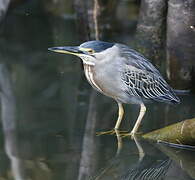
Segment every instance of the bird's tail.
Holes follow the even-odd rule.
[[[178,95],[175,91],[175,90],[171,88],[169,94],[169,96],[168,96],[171,104],[179,104],[180,102],[180,98],[176,95]]]
[[[175,89],[173,90],[176,95],[189,95],[191,91],[192,90],[181,90]]]
[[[190,90],[182,90],[172,89],[172,90],[174,94],[171,95],[174,97],[171,101],[171,103],[176,104],[180,103],[180,99],[176,96],[180,95],[179,96],[189,95],[190,94]]]

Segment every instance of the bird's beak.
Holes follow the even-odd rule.
[[[52,47],[47,49],[54,52],[55,52],[67,54],[70,54],[78,56],[82,54],[84,54],[84,52],[80,50],[79,50],[78,46],[66,46],[62,47]]]

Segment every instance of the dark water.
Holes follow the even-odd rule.
[[[114,101],[95,92],[88,84],[84,76],[81,63],[79,59],[71,56],[51,53],[47,51],[48,47],[64,45],[76,45],[80,43],[77,36],[76,26],[74,16],[55,17],[44,13],[42,9],[36,8],[35,4],[25,5],[9,12],[0,29],[0,51],[1,117],[0,140],[0,179],[33,180],[89,180],[87,179],[100,180],[141,179],[140,175],[147,174],[152,179],[159,179],[172,180],[176,179],[180,180],[190,180],[195,178],[195,155],[193,151],[181,150],[170,148],[163,145],[156,145],[147,143],[142,140],[137,142],[144,152],[139,155],[139,152],[135,142],[128,138],[119,139],[115,136],[96,136],[96,132],[113,128],[117,115],[117,106]],[[173,106],[155,103],[147,105],[147,112],[140,130],[144,132],[150,131],[181,120],[194,117],[195,113],[195,95],[188,95],[190,96],[181,97],[182,101],[181,105]],[[122,130],[130,130],[133,126],[138,115],[139,107],[132,105],[125,105],[126,114],[121,127]],[[128,44],[129,38],[124,33],[121,37],[116,33],[112,40],[119,39],[123,42]],[[124,4],[120,4],[120,8],[124,8]]]

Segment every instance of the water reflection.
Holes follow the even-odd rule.
[[[191,149],[191,151],[184,150],[175,148],[171,148],[167,146],[159,145],[159,149],[173,160],[178,167],[178,165],[183,169],[181,170],[186,171],[191,178],[195,178],[195,149]]]
[[[81,157],[79,168],[78,179],[79,180],[87,179],[89,175],[93,173],[95,168],[94,165],[96,164],[95,161],[96,163],[94,156],[95,158],[96,148],[95,143],[96,137],[94,136],[96,129],[96,124],[98,119],[100,119],[97,116],[97,94],[94,90],[90,95],[90,98],[88,112],[85,128],[85,129],[82,146]]]
[[[189,151],[183,152],[183,156],[180,152],[178,153],[178,149],[174,149],[168,150],[174,153],[182,155],[179,158],[178,155],[175,159],[166,151],[168,151],[166,146],[158,145],[153,146],[153,145],[143,141],[137,139],[134,146],[131,145],[131,149],[127,146],[126,141],[124,149],[120,141],[117,151],[115,155],[105,163],[106,165],[100,168],[100,170],[88,179],[95,180],[119,179],[124,180],[149,180],[172,179],[181,179],[190,180],[194,178],[194,168],[193,170],[194,161],[190,163],[191,168],[180,165],[187,162],[182,160],[185,159],[186,154],[190,154],[194,152]],[[141,150],[143,150],[144,154],[140,154],[139,148],[145,148]],[[134,152],[136,145],[139,152]],[[138,142],[140,147],[137,146]],[[179,171],[179,177],[177,176]],[[128,142],[129,143],[133,142]]]

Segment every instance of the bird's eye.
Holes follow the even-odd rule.
[[[95,51],[93,49],[89,49],[88,52],[90,54],[94,53]]]

